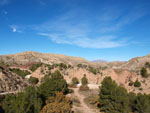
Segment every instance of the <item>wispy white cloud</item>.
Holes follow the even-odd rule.
[[[97,13],[89,13],[89,10],[80,8],[76,9],[69,10],[68,12],[62,14],[57,15],[49,20],[39,25],[37,25],[25,26],[29,29],[35,30],[36,31],[38,35],[50,38],[52,41],[61,44],[69,44],[78,46],[86,48],[110,48],[126,46],[132,43],[132,40],[130,40],[130,37],[123,35],[119,35],[121,31],[124,27],[133,23],[140,19],[148,13],[145,10],[141,5],[134,7],[128,9],[115,6],[111,5],[113,6],[104,7],[100,8],[101,9],[94,11]],[[11,26],[13,32],[19,32],[19,26]],[[37,0],[42,3],[43,1],[41,0]]]
[[[57,43],[68,44],[74,45],[86,48],[111,48],[125,46],[129,44],[128,39],[127,37],[120,37],[117,35],[110,35],[107,30],[107,32],[105,33],[101,32],[102,29],[105,29],[105,25],[108,25],[104,23],[106,20],[99,20],[97,16],[95,19],[96,23],[95,25],[95,22],[91,22],[90,17],[79,16],[78,13],[80,12],[73,12],[75,11],[67,13],[63,15],[62,15],[56,19],[46,22],[36,27],[36,29],[39,33],[38,34],[42,36],[46,36],[48,37],[53,41]],[[108,22],[110,20],[108,19],[107,19]],[[75,22],[74,20],[75,18]],[[102,25],[101,23],[102,21]],[[110,28],[109,29],[110,31]],[[115,29],[116,31],[116,28]]]
[[[127,44],[125,40],[122,40],[116,41],[117,37],[113,36],[107,36],[99,37],[95,39],[93,39],[86,37],[82,37],[78,38],[75,36],[76,37],[71,39],[66,37],[64,36],[66,35],[62,36],[61,36],[57,34],[50,34],[44,33],[40,33],[38,34],[42,36],[46,36],[48,37],[53,41],[57,43],[66,44],[70,44],[75,45],[86,48],[112,48],[116,47],[125,46]]]

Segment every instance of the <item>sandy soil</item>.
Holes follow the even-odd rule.
[[[76,95],[80,102],[80,107],[78,107],[74,106],[73,109],[73,110],[77,109],[81,111],[83,113],[96,113],[92,111],[94,110],[91,109],[85,104],[84,99],[85,98],[83,94],[82,96],[78,91],[80,89],[77,88],[72,89],[74,90],[75,97]]]

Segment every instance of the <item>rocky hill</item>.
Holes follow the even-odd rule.
[[[14,73],[13,73],[7,69],[5,69],[5,68],[0,66],[0,92],[4,92],[17,91],[24,89],[28,84],[28,82],[27,81],[22,79],[21,77]]]
[[[120,85],[124,87],[129,91],[133,91],[137,93],[139,92],[146,93],[150,92],[150,88],[149,85],[150,81],[150,77],[146,78],[144,78],[140,75],[140,71],[143,66],[144,66],[146,62],[150,62],[150,57],[149,55],[142,57],[137,57],[125,62],[118,62],[120,61],[112,62],[91,62],[79,57],[74,57],[57,54],[38,53],[36,52],[28,51],[30,52],[24,52],[15,54],[7,55],[1,55],[0,58],[0,64],[4,67],[8,67],[8,69],[4,68],[1,68],[0,73],[0,85],[1,91],[6,91],[19,90],[19,89],[24,87],[28,84],[25,79],[21,78],[21,77],[9,71],[10,68],[16,68],[21,70],[25,70],[31,73],[30,75],[39,79],[40,81],[44,77],[50,73],[52,73],[56,70],[59,70],[67,81],[69,83],[70,83],[73,77],[77,77],[80,81],[85,73],[87,77],[90,84],[100,84],[103,79],[107,76],[111,76],[113,80],[114,80]],[[138,79],[141,83],[141,88],[142,90],[133,86],[129,86],[130,81],[134,82]]]
[[[116,62],[111,62],[107,63],[107,65],[113,68],[125,69],[133,71],[139,71],[141,68],[142,67],[144,66],[146,62],[150,62],[150,55],[146,55],[148,56],[138,57],[132,58],[131,60],[124,62],[118,62],[120,61]]]
[[[0,57],[0,61],[5,63],[8,64],[12,65],[13,64],[25,65],[25,64],[33,62],[40,62],[48,64],[59,63],[64,63],[74,65],[76,65],[80,63],[91,64],[93,63],[89,62],[86,60],[82,58],[78,57],[67,56],[60,54],[53,54],[41,53],[30,51],[26,51],[28,52],[16,53],[18,54],[2,55]]]

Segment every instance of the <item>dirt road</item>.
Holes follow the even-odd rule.
[[[85,97],[81,94],[78,92],[78,88],[74,88],[73,90],[74,90],[74,94],[75,94],[75,96],[77,96],[78,99],[79,99],[80,102],[80,107],[78,107],[78,109],[80,109],[80,111],[82,111],[82,113],[96,113],[92,111],[92,109],[91,109],[85,104],[84,99]],[[76,108],[77,108],[77,107]]]

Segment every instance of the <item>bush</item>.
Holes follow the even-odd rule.
[[[75,77],[73,78],[72,79],[72,83],[75,84],[79,84],[79,82],[77,78]]]
[[[130,81],[129,84],[129,86],[133,86],[134,82],[132,81]]]
[[[150,68],[150,63],[148,62],[146,62],[145,65],[146,68]]]
[[[82,68],[82,64],[78,64],[77,66],[78,68]]]
[[[39,81],[39,79],[34,77],[30,77],[29,79],[29,83],[34,84],[32,85],[36,85]]]
[[[27,87],[24,92],[20,93],[19,92],[16,96],[12,95],[7,95],[4,100],[2,106],[5,111],[5,113],[39,113],[42,107],[42,101],[38,93],[37,94],[37,90],[33,87]]]
[[[61,64],[58,64],[61,69],[67,69],[67,65],[63,63],[59,63]]]
[[[33,72],[37,70],[37,68],[38,68],[42,66],[42,63],[38,63],[37,64],[33,64],[28,68]]]
[[[25,78],[25,76],[31,74],[29,71],[25,70],[21,70],[17,68],[18,69],[12,68],[14,69],[10,68],[9,70],[14,73],[15,73],[23,78]]]
[[[68,89],[68,85],[66,81],[60,73],[59,71],[55,71],[55,73],[52,73],[51,78],[47,79],[45,82],[40,85],[39,89],[40,93],[43,97],[47,99],[48,97],[53,96],[57,93],[55,92],[64,92],[62,93],[67,94],[69,90]]]
[[[81,80],[82,85],[87,85],[88,83],[88,78],[87,80],[86,75],[84,75],[84,76]]]
[[[94,68],[90,66],[89,65],[89,70],[88,68],[89,72],[90,72],[96,75],[97,74],[97,70]]]
[[[134,84],[134,87],[140,87],[141,85],[141,84],[137,79]]]
[[[135,104],[134,104],[133,108],[134,112],[141,113],[150,113],[150,106],[149,108],[150,102],[150,95],[142,94],[138,94],[134,101]]]
[[[58,92],[57,91],[56,96],[55,98],[54,96],[49,98],[46,102],[46,105],[45,105],[40,113],[72,113],[72,109],[71,111],[72,105],[70,99],[70,98],[64,96],[63,93]]]
[[[141,73],[142,77],[146,77],[144,78],[148,77],[147,69],[144,67],[141,69]]]

